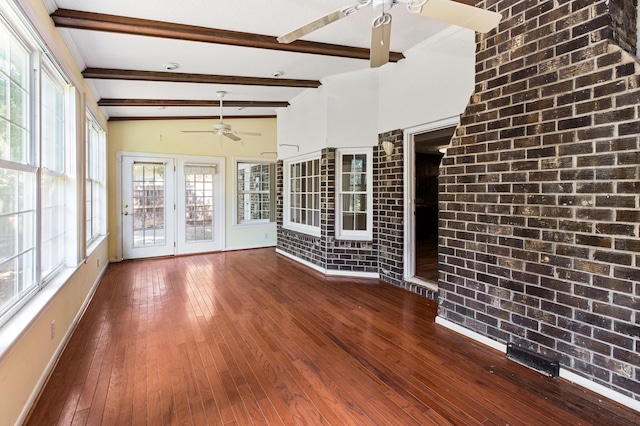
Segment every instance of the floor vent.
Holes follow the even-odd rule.
[[[559,376],[559,362],[525,348],[519,347],[511,343],[507,344],[507,350],[506,357],[514,361],[554,378]]]

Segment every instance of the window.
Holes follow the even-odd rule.
[[[77,265],[78,244],[77,239],[78,195],[76,187],[75,132],[75,118],[73,89],[69,85],[43,44],[11,5],[0,1],[1,16],[0,21],[0,324],[2,324],[41,288],[56,277],[63,267]]]
[[[31,78],[29,73],[31,56],[29,50],[4,22],[0,20],[0,316],[5,313],[21,299],[27,296],[37,286],[36,267],[36,170],[31,143],[31,127],[29,118],[31,114]]]
[[[373,209],[372,200],[372,149],[342,149],[337,151],[337,165],[336,170],[337,174],[336,189],[336,237],[346,239],[372,239],[372,213]]]
[[[86,131],[86,196],[85,200],[86,206],[86,242],[90,243],[106,233],[106,181],[105,164],[106,160],[105,145],[105,133],[92,115],[87,110]]]
[[[41,105],[41,230],[41,275],[44,280],[65,263],[65,186],[66,182],[65,163],[65,86],[49,72],[45,70],[42,74]]]
[[[285,162],[284,167],[285,193],[284,226],[296,230],[317,236],[320,235],[320,161],[318,157],[295,162]]]
[[[275,163],[271,162],[264,162],[238,161],[236,170],[237,172],[237,214],[236,219],[238,224],[242,224],[266,222],[275,222],[275,193]]]

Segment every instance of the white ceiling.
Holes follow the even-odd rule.
[[[369,68],[368,60],[289,52],[75,29],[60,28],[82,70],[87,67],[166,72],[162,65],[173,61],[181,66],[174,72],[236,76],[272,78],[274,71],[285,71],[281,78],[319,80],[324,77]],[[162,21],[272,36],[279,36],[337,9],[358,3],[358,0],[271,0],[251,1],[229,0],[44,0],[51,13],[58,8]],[[217,100],[216,91],[223,90],[229,92],[224,100],[265,101],[289,101],[306,89],[302,88],[185,83],[90,79],[89,84],[97,99],[150,99]],[[393,18],[391,38],[391,51],[404,52],[447,28],[448,24],[409,13],[403,4],[398,4],[391,11]],[[310,41],[368,48],[370,41],[370,26],[375,14],[372,8],[365,8],[357,13],[310,34],[303,39]],[[141,117],[212,116],[218,114],[218,107],[151,107],[119,106],[102,108],[108,117]],[[275,107],[248,107],[244,109],[225,107],[224,116],[275,115]]]

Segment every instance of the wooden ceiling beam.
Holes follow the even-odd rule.
[[[369,60],[369,49],[298,40],[288,44],[278,43],[276,37],[271,36],[203,27],[159,21],[105,14],[65,9],[58,9],[50,15],[57,27],[99,31],[201,42],[294,52]],[[404,58],[401,53],[390,52],[390,62],[396,62]]]
[[[106,68],[86,68],[82,73],[85,79],[93,79],[133,80],[138,81],[169,82],[199,83],[214,84],[241,85],[307,88],[316,88],[321,85],[321,81],[311,80],[268,78],[233,76],[203,74],[145,71],[112,69]]]
[[[142,106],[149,107],[217,107],[221,104],[219,100],[192,100],[148,99],[123,99],[103,98],[98,101],[98,105],[106,107],[108,106],[119,107],[134,106],[138,107]],[[276,108],[289,106],[289,103],[285,101],[242,101],[224,100],[223,107],[242,107],[246,108],[251,107],[257,107]]]
[[[221,116],[134,116],[130,117],[113,116],[108,119],[108,121],[140,121],[163,120],[219,120]],[[276,115],[256,115],[240,116],[224,115],[225,120],[248,119],[271,118],[276,118]]]

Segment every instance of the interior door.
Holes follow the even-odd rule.
[[[174,159],[163,158],[122,156],[122,163],[122,245],[123,258],[129,259],[175,255],[175,234]]]

